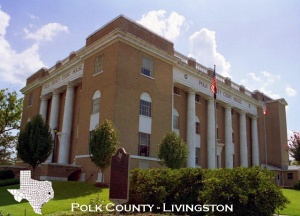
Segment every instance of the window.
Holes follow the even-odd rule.
[[[201,123],[197,122],[195,124],[195,130],[196,134],[200,134],[200,124]]]
[[[93,137],[95,133],[95,130],[91,130],[93,131],[90,131],[89,135],[89,139],[90,141]]]
[[[220,110],[220,106],[219,103],[216,103],[216,110],[219,111]]]
[[[144,75],[151,77],[153,77],[153,61],[151,59],[144,57],[143,56],[142,62],[142,66],[141,73]]]
[[[175,129],[179,130],[179,114],[177,110],[175,109],[173,109],[173,129]]]
[[[287,173],[287,178],[291,180],[293,179],[293,173]]]
[[[151,117],[151,101],[152,103],[151,96],[147,93],[145,92],[141,94],[140,101],[140,115]]]
[[[217,123],[216,128],[217,126],[216,133],[217,139],[219,139],[219,128]]]
[[[177,95],[180,95],[180,89],[178,87],[174,87],[173,89],[173,93]]]
[[[97,113],[100,111],[100,98],[95,98],[97,99],[93,99],[93,103],[92,114]]]
[[[140,102],[140,115],[142,115],[146,116],[151,117],[151,102],[146,101],[141,99]]]
[[[200,135],[200,120],[198,116],[195,116],[195,133]]]
[[[140,156],[149,157],[150,147],[150,134],[139,132],[139,140],[138,155]]]
[[[234,132],[232,132],[232,143],[236,142],[235,141],[234,136]]]
[[[92,105],[92,114],[99,113],[100,111],[100,100],[101,94],[99,90],[98,90],[93,94]]]
[[[199,158],[200,153],[200,149],[201,148],[197,147],[195,149],[195,164],[199,166],[200,166],[200,156]]]
[[[95,58],[95,63],[94,74],[97,74],[103,71],[103,55],[100,55]]]
[[[200,103],[200,95],[196,94],[195,95],[195,101],[199,103]]]
[[[32,106],[33,102],[33,94],[32,92],[29,96],[29,101],[28,106]]]
[[[217,155],[217,168],[220,168],[221,164],[220,163],[220,157],[221,156]]]

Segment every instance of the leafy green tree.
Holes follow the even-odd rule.
[[[0,144],[0,165],[10,165],[14,164],[16,156],[15,151],[16,144],[17,138],[18,135],[12,135],[12,132],[6,132],[2,134],[1,133]]]
[[[294,158],[296,162],[297,161],[300,161],[300,132],[293,132],[293,135],[290,137],[288,147],[289,145],[289,152],[290,156]]]
[[[166,134],[160,144],[159,143],[158,157],[161,161],[161,164],[166,166],[172,169],[178,169],[182,167],[182,166],[185,162],[187,158],[188,153],[188,149],[186,145],[179,135],[173,131],[166,133]]]
[[[48,124],[44,120],[41,115],[36,115],[33,119],[26,124],[25,129],[20,131],[20,134],[18,140],[18,145],[17,147],[18,155],[22,160],[30,165],[34,169],[40,164],[46,161],[49,157],[52,151],[53,147],[53,142],[51,133]]]
[[[13,163],[14,157],[14,149],[16,146],[17,135],[17,131],[20,127],[20,122],[22,113],[23,99],[18,99],[17,93],[14,91],[9,93],[8,89],[2,89],[0,92],[0,164],[9,164]]]
[[[111,158],[115,153],[116,152],[119,145],[119,137],[117,129],[115,127],[111,121],[107,120],[105,120],[103,124],[95,129],[89,143],[92,163],[93,162],[99,167],[101,172],[104,173],[105,169],[109,166],[111,162]],[[102,181],[103,183],[103,176],[102,174]]]

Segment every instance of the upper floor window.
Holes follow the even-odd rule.
[[[32,106],[33,102],[33,94],[32,92],[29,96],[29,101],[28,106]]]
[[[101,94],[99,90],[95,91],[95,92],[93,96],[92,103],[92,114],[97,113],[101,112],[100,111],[100,100]]]
[[[96,57],[95,60],[94,74],[97,74],[103,71],[103,55],[100,55]]]
[[[178,87],[174,87],[173,89],[173,93],[177,95],[180,95],[180,89]]]
[[[199,94],[195,94],[195,101],[199,103],[200,103],[200,99],[201,99]]]
[[[151,117],[151,98],[149,94],[144,92],[144,94],[143,92],[140,98],[140,115],[142,115],[146,116]]]
[[[153,77],[153,61],[150,59],[146,57],[143,57],[142,62],[142,66],[141,73],[144,75],[151,77]]]
[[[139,132],[139,147],[138,152],[139,156],[149,157],[150,149],[150,134]]]

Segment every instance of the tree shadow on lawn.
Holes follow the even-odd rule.
[[[52,181],[52,187],[54,191],[54,196],[53,200],[60,200],[74,198],[87,196],[93,194],[100,193],[104,190],[103,189],[95,186],[94,184],[85,182],[76,182],[68,181],[64,182],[58,181]],[[6,189],[20,189],[20,185],[9,185],[11,186],[0,187],[0,208],[1,210],[1,206],[13,205],[18,203],[14,198],[14,196]],[[19,203],[27,202],[29,202],[28,201],[24,199]]]

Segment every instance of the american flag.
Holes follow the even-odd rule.
[[[216,99],[216,94],[218,90],[217,85],[217,79],[215,71],[216,66],[214,64],[214,70],[212,78],[212,81],[210,87],[211,90],[214,95],[214,99]]]

